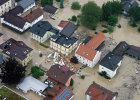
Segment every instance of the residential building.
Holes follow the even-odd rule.
[[[59,31],[52,27],[52,25],[47,21],[40,21],[34,25],[30,28],[30,36],[31,38],[36,40],[41,43],[45,42],[45,41],[51,37],[53,35],[57,34]]]
[[[81,42],[75,53],[76,58],[77,56],[78,61],[85,65],[90,67],[92,68],[97,64],[100,59],[101,55],[101,51],[100,51],[102,46],[104,45],[104,42],[106,38],[104,34],[100,32],[98,34],[94,36],[92,35],[88,36],[82,43]]]
[[[62,20],[56,28],[61,31],[64,29],[69,22],[70,21],[64,21]]]
[[[43,97],[45,97],[45,95],[43,95],[43,91],[48,87],[48,85],[42,82],[31,76],[28,76],[24,78],[16,87],[18,89],[25,93],[26,93],[31,90],[35,92],[37,94]]]
[[[75,77],[75,73],[71,71],[70,72],[70,68],[65,66],[61,66],[57,64],[55,65],[53,65],[47,72],[48,80],[49,80],[54,83],[57,84],[62,84],[67,87],[70,85],[71,78],[72,79],[76,78]]]
[[[60,10],[52,5],[46,5],[43,10],[47,12],[49,15],[53,15],[59,11]]]
[[[15,0],[0,0],[0,16],[4,14],[6,12],[7,12],[14,7]]]
[[[72,100],[73,96],[73,93],[65,86],[61,84],[57,85],[55,85],[51,88],[47,88],[49,89],[43,93],[47,96],[42,100]]]
[[[43,11],[39,8],[38,8],[34,10],[29,13],[28,15],[23,18],[32,25],[31,26],[31,27],[38,22],[43,19]]]
[[[119,55],[117,55],[111,52],[109,52],[101,61],[99,64],[99,71],[100,73],[105,72],[106,72],[106,75],[111,78],[115,76],[117,71],[120,66],[122,62],[123,57]]]
[[[12,38],[10,38],[10,39],[0,45],[0,51],[2,54],[4,59],[6,59],[10,57],[14,58],[20,63],[24,66],[27,65],[28,62],[31,61],[32,57],[32,53],[33,49],[29,47],[22,41],[17,41]]]
[[[16,5],[19,6],[20,6],[24,9],[24,13],[25,12],[29,10],[35,6],[35,0],[20,0],[19,3],[18,1]]]
[[[50,41],[50,48],[51,48],[57,51],[62,54],[66,55],[66,56],[70,54],[77,46],[78,41],[77,38],[73,37],[67,37],[64,35],[60,34],[56,34],[56,35],[51,36]]]
[[[6,26],[11,29],[19,33],[23,33],[24,32],[30,27],[30,23],[26,21],[22,18],[9,12],[7,12],[1,17],[1,21],[2,25]]]
[[[124,14],[128,14],[126,13],[128,12],[130,8],[135,7],[139,5],[135,0],[121,0],[122,6],[123,4],[122,10]]]
[[[116,96],[115,92],[113,92],[105,88],[94,82],[95,83],[91,84],[85,94],[86,96],[86,100],[116,100]]]
[[[99,70],[100,74],[102,72],[106,72],[108,77],[113,78],[115,76],[118,69],[121,65],[122,61],[124,55],[128,55],[129,56],[138,59],[136,60],[140,60],[140,47],[139,47],[132,45],[127,44],[125,41],[123,41],[119,43],[112,51],[113,52],[110,52],[103,58],[99,64]]]

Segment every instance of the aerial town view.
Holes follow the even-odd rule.
[[[140,0],[0,0],[0,100],[140,100]]]

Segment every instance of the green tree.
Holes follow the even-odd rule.
[[[60,8],[64,8],[63,1],[64,0],[60,0]]]
[[[79,2],[73,2],[71,6],[71,9],[75,10],[79,10],[81,8],[81,4],[80,6]]]
[[[60,0],[55,0],[58,2],[60,2]]]
[[[113,16],[109,16],[108,20],[108,24],[112,26],[115,26],[117,24],[118,20],[117,16],[111,15]]]
[[[72,78],[70,81],[70,86],[73,86],[74,82],[74,80]]]
[[[122,4],[118,1],[108,1],[108,2],[103,4],[102,6],[103,16],[103,20],[106,20],[107,21],[109,16],[115,15],[116,16],[122,13]]]
[[[41,5],[44,7],[46,4],[51,5],[53,4],[53,0],[41,0]]]
[[[114,31],[114,27],[112,26],[110,26],[107,28],[109,33],[112,33]]]
[[[39,78],[39,77],[44,75],[44,71],[37,66],[33,66],[31,69],[31,73],[33,77],[38,78]]]
[[[101,8],[97,6],[94,2],[89,2],[82,7],[82,12],[80,18],[81,24],[82,24],[87,27],[91,29],[94,29],[95,30],[97,26],[97,25],[100,21],[102,16],[102,12]]]
[[[138,28],[138,32],[140,32],[140,25]]]
[[[73,18],[71,20],[75,22],[77,21],[77,17],[75,15],[71,17]]]
[[[130,8],[130,10],[128,12],[128,17],[130,17],[131,21],[134,22],[139,22],[140,20],[140,7],[134,7]]]

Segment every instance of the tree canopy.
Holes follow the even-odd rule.
[[[131,19],[131,21],[136,22],[140,21],[140,7],[134,7],[130,8],[130,10],[128,11],[128,15]]]
[[[53,4],[53,0],[41,0],[41,5],[44,7],[46,4],[51,5]]]
[[[102,16],[102,12],[101,8],[97,6],[94,2],[89,2],[82,7],[82,12],[80,18],[81,23],[85,26],[91,29],[96,29],[98,22],[101,20]]]
[[[81,8],[81,4],[80,6],[79,2],[76,1],[72,3],[71,8],[71,9],[75,10],[79,10]]]
[[[16,84],[20,82],[20,81],[25,75],[26,70],[25,69],[26,67],[21,65],[21,64],[18,63],[15,59],[11,58],[9,59],[4,61],[3,64],[0,65],[1,71],[1,78],[3,83],[12,84]]]
[[[38,78],[41,76],[45,75],[44,74],[43,70],[39,67],[37,66],[33,66],[31,69],[31,73],[33,77]]]
[[[106,20],[107,21],[109,16],[115,15],[116,16],[122,13],[122,4],[118,1],[109,1],[107,2],[102,5],[103,16],[103,20]]]
[[[115,26],[117,24],[118,20],[117,16],[112,16],[114,15],[110,16],[109,16],[108,20],[108,24],[112,26]]]

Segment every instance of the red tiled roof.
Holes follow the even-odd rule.
[[[91,35],[89,36],[93,38],[87,43],[85,44],[80,44],[80,45],[77,51],[76,52],[77,54],[91,61],[93,60],[95,56],[97,51],[95,50],[106,38],[104,34],[100,32],[101,33],[99,33],[96,35],[95,36]]]
[[[70,22],[68,21],[61,21],[58,26],[62,28],[63,28]]]
[[[28,15],[24,17],[25,20],[31,23],[41,16],[42,14],[43,16],[43,11],[39,8],[37,9],[36,9],[28,14]]]
[[[93,83],[93,85],[92,83],[86,92],[86,96],[87,95],[91,96],[91,99],[89,100],[112,100],[114,96],[115,97],[116,96],[115,93],[109,90],[108,90],[101,86],[95,83]]]

